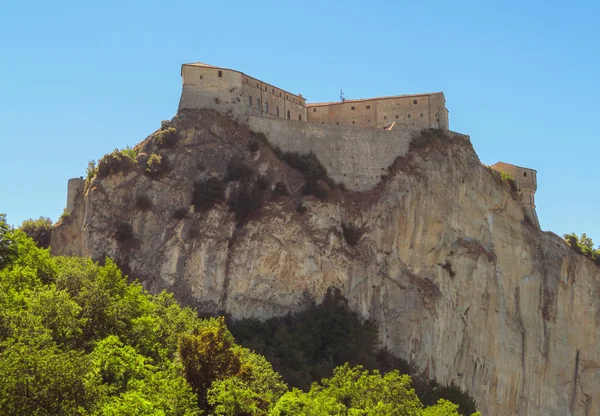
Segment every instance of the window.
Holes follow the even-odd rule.
[[[366,109],[370,109],[371,107],[372,106],[368,105],[367,104]]]
[[[222,72],[220,69],[218,72],[218,77],[222,77]]]
[[[247,84],[248,84],[248,80],[246,77],[245,82]]]
[[[413,105],[417,105],[418,101],[416,99],[414,100],[413,101]]]
[[[280,115],[280,110],[278,105],[276,108],[276,116],[279,117]]]
[[[291,117],[290,116],[290,112],[288,109],[287,114],[287,118],[289,121]]]
[[[293,100],[294,104],[296,101],[296,99],[294,97]]]
[[[387,116],[384,116],[384,120],[387,120]]]
[[[336,125],[339,125],[339,122],[336,122]]]
[[[282,97],[282,93],[280,92],[279,91],[279,96]]]
[[[253,101],[252,96],[249,96],[249,106],[252,107],[253,103]]]
[[[203,79],[203,75],[200,75],[199,78],[201,81]]]
[[[526,177],[527,177],[527,172],[523,172],[523,176]]]
[[[423,112],[422,114],[421,112],[420,117],[423,118],[424,116]]]
[[[300,114],[298,117],[299,122],[300,121],[302,121],[302,118]]]
[[[265,112],[268,113],[269,113],[269,106],[268,102],[265,102]]]
[[[355,121],[352,121],[352,124],[355,124]]]
[[[316,112],[318,110],[315,108],[313,108],[313,112]]]
[[[407,118],[408,116],[409,120],[411,118],[411,114],[408,114]]]
[[[285,99],[288,99],[288,95],[285,95]]]
[[[355,110],[355,107],[353,106],[352,105],[351,110]]]
[[[394,117],[397,119],[400,117],[397,115]]]
[[[272,94],[274,94],[274,89],[272,89]]]
[[[261,108],[261,104],[260,99],[257,99],[257,108],[260,112]]]
[[[257,88],[259,88],[259,83],[256,84]]]
[[[265,85],[264,90],[267,91],[267,86],[266,87]]]
[[[368,123],[370,123],[370,119],[368,119]]]

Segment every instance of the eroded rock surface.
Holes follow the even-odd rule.
[[[115,258],[150,291],[171,290],[185,303],[204,311],[224,310],[237,317],[271,317],[299,308],[306,292],[319,299],[330,285],[341,288],[355,310],[380,322],[382,342],[396,354],[415,363],[443,383],[453,380],[475,397],[484,415],[600,415],[600,269],[591,261],[574,253],[555,233],[541,232],[529,223],[518,200],[494,172],[481,164],[466,137],[444,135],[416,138],[408,155],[396,161],[384,181],[371,191],[356,193],[333,189],[325,202],[302,194],[303,176],[278,159],[269,146],[261,141],[257,152],[249,151],[256,138],[251,132],[214,112],[181,112],[169,125],[177,129],[179,139],[174,147],[159,149],[152,136],[138,145],[140,168],[92,181],[75,207],[70,220],[53,231],[53,253],[87,255],[98,259],[107,255]],[[211,177],[223,178],[230,159],[245,160],[270,187],[263,194],[262,208],[239,222],[225,201],[211,208],[197,213],[191,205],[194,184]],[[170,169],[155,177],[144,172],[145,160],[153,153],[161,154]],[[249,182],[245,180],[228,181],[226,194],[231,196]],[[280,181],[291,195],[273,194],[271,190]],[[129,226],[132,233],[129,240],[117,232]]]

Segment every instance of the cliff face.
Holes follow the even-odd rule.
[[[152,152],[160,153],[168,163],[168,172],[152,177],[138,169],[93,180],[83,197],[77,201],[70,220],[53,231],[52,252],[116,258],[151,291],[171,290],[185,303],[206,311],[225,310],[237,317],[270,317],[298,308],[307,292],[318,299],[330,285],[341,288],[355,310],[380,322],[382,342],[395,353],[415,363],[442,382],[455,381],[475,397],[484,415],[600,415],[600,268],[586,258],[573,253],[559,237],[530,225],[517,198],[495,173],[480,163],[468,140],[459,136],[423,136],[414,140],[407,155],[397,160],[382,183],[369,192],[331,191],[327,202],[301,195],[303,175],[279,160],[268,146],[261,142],[257,152],[248,151],[252,133],[222,116],[208,112],[181,112],[169,125],[178,129],[178,143],[172,148],[159,150],[152,136],[138,146],[141,167]],[[269,189],[262,193],[263,206],[244,221],[237,221],[225,201],[199,213],[190,207],[195,184],[213,176],[223,178],[229,160],[245,160],[271,188],[278,182],[285,184],[291,195],[273,195]],[[247,179],[228,182],[226,197],[230,199],[248,183]]]

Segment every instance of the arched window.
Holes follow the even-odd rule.
[[[302,118],[300,114],[298,117],[299,122],[300,121],[302,121]]]
[[[257,108],[260,112],[261,108],[261,104],[260,99],[257,99]]]
[[[288,110],[287,113],[287,118],[289,121],[290,117],[290,110]]]
[[[268,113],[269,113],[269,106],[268,102],[265,102],[265,112]]]
[[[280,110],[278,105],[276,108],[276,116],[279,117],[280,115]]]
[[[249,96],[249,106],[252,107],[253,103],[253,101],[252,96]]]

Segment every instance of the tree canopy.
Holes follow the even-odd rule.
[[[306,415],[457,415],[457,406],[443,401],[426,408],[417,397],[409,376],[394,371],[383,373],[345,364],[335,369],[333,376],[312,385],[309,391],[291,390],[264,357],[236,343],[223,318],[200,319],[192,309],[182,307],[166,291],[156,295],[149,294],[136,282],[129,283],[114,262],[108,259],[101,265],[87,258],[51,256],[48,250],[40,247],[22,231],[9,228],[2,214],[0,218],[0,385],[0,414],[63,415]]]

